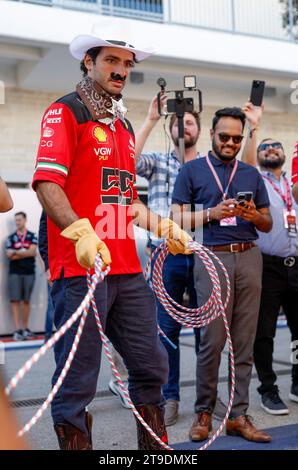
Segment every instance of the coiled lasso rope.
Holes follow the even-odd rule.
[[[97,255],[94,268],[95,274],[91,277],[89,270],[87,273],[87,280],[88,290],[80,306],[67,322],[24,364],[10,381],[5,390],[8,396],[16,387],[20,381],[40,359],[69,329],[78,319],[81,315],[81,318],[75,338],[65,365],[55,385],[45,401],[35,414],[18,433],[19,438],[29,431],[42,416],[54,398],[61,386],[70,368],[78,347],[80,339],[82,335],[87,316],[89,314],[89,307],[92,306],[102,343],[109,362],[113,372],[132,411],[136,417],[161,446],[168,450],[173,450],[159,438],[147,424],[135,408],[124,385],[113,361],[108,345],[108,339],[104,333],[94,298],[94,293],[98,282],[102,282],[109,271],[109,268],[104,271],[101,270],[103,264],[100,255]]]
[[[91,280],[90,272],[87,273],[88,281],[88,290],[80,306],[59,330],[24,364],[10,381],[5,390],[8,397],[20,381],[41,358],[66,333],[77,320],[81,317],[77,332],[65,365],[57,381],[52,390],[43,404],[28,423],[18,432],[18,436],[20,437],[32,428],[42,416],[54,398],[61,386],[69,370],[77,350],[86,320],[89,308],[98,282],[102,282],[109,271],[109,267],[104,271],[101,270],[103,264],[100,256],[98,254],[95,263],[95,273]]]
[[[162,270],[164,262],[169,252],[165,242],[164,242],[156,248],[147,264],[145,272],[145,276],[149,281],[152,261],[156,255],[152,276],[152,287],[159,301],[171,317],[182,325],[187,328],[200,328],[208,325],[217,318],[222,317],[226,332],[229,350],[230,370],[229,368],[231,386],[229,402],[224,419],[218,429],[207,442],[207,443],[197,450],[205,450],[220,436],[227,421],[231,410],[234,399],[235,385],[235,372],[233,348],[227,318],[225,312],[229,302],[231,292],[229,276],[224,265],[212,251],[202,245],[195,242],[190,242],[189,247],[192,252],[200,258],[210,277],[213,285],[210,297],[204,305],[195,309],[187,308],[176,303],[169,295],[164,287]],[[217,270],[214,264],[214,260],[218,263],[224,275],[227,290],[225,303],[223,305],[222,296],[222,289]],[[160,333],[167,339],[165,333],[160,330]]]
[[[225,324],[230,353],[230,367],[231,389],[229,405],[223,422],[218,430],[206,444],[198,450],[203,450],[210,446],[221,433],[230,413],[234,397],[235,382],[234,359],[231,338],[225,313],[225,309],[229,301],[230,293],[230,283],[225,267],[217,257],[208,249],[195,243],[190,243],[190,249],[201,258],[212,280],[213,288],[210,298],[203,306],[197,309],[189,309],[178,305],[167,293],[164,287],[162,277],[162,267],[168,252],[166,245],[162,244],[153,255],[160,251],[155,263],[153,274],[153,288],[159,300],[174,319],[185,326],[189,328],[206,326],[217,317],[222,316]],[[29,359],[10,381],[5,390],[8,396],[14,390],[19,382],[48,350],[62,337],[77,320],[81,318],[75,338],[65,365],[55,385],[45,401],[28,423],[19,431],[18,436],[22,436],[32,428],[42,416],[54,398],[62,384],[70,368],[79,344],[90,306],[92,307],[96,320],[103,346],[112,370],[123,393],[132,411],[136,417],[156,441],[166,450],[173,450],[170,446],[164,443],[147,424],[135,408],[116,368],[109,350],[108,339],[104,333],[94,298],[94,293],[98,283],[103,281],[109,270],[102,271],[102,261],[99,254],[95,261],[95,274],[91,277],[89,270],[87,276],[88,291],[80,306],[67,322]],[[221,287],[217,271],[211,258],[212,257],[218,262],[224,273],[227,284],[227,297],[223,306],[221,295]],[[150,258],[146,270],[148,274],[151,262]]]

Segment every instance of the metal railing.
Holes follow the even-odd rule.
[[[184,25],[212,30],[225,31],[234,33],[292,41],[298,41],[298,0],[165,0],[13,0],[44,5],[92,12],[100,14],[140,19],[148,21],[162,22],[171,24]]]

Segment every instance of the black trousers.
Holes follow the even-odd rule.
[[[277,378],[273,368],[273,360],[274,340],[278,316],[280,307],[283,308],[291,334],[291,341],[298,341],[298,256],[295,265],[291,267],[285,266],[283,258],[263,254],[263,263],[262,292],[258,324],[256,338],[254,348],[254,356],[255,364],[261,385],[258,389],[259,393],[263,394],[276,388],[275,382]],[[292,364],[292,382],[298,384],[298,364]],[[290,358],[290,347],[289,349],[289,360]]]

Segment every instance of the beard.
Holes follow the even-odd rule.
[[[194,137],[188,135],[185,137],[184,135],[185,141],[185,149],[188,149],[196,145],[197,142],[199,137],[199,133],[198,135]],[[173,138],[173,142],[176,147],[180,146],[179,145],[179,138],[177,137],[178,138]]]
[[[284,156],[280,156],[277,158],[273,158],[273,160],[270,156],[267,158],[259,158],[259,165],[264,168],[268,169],[272,169],[272,170],[281,168],[285,162],[285,158]]]
[[[240,150],[240,147],[232,154],[228,156],[227,155],[223,155],[220,150],[216,143],[214,138],[213,137],[212,144],[212,149],[215,155],[221,160],[225,162],[227,162],[231,161],[236,158],[236,157]]]

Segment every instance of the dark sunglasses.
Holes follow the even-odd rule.
[[[274,142],[272,143],[263,143],[259,145],[258,150],[259,151],[265,151],[270,147],[274,148],[275,149],[280,149],[282,148],[282,144],[278,142]]]
[[[221,133],[218,134],[220,141],[223,143],[228,143],[231,138],[233,142],[235,144],[240,144],[242,141],[244,137],[244,136],[241,135],[231,136],[227,134]]]

